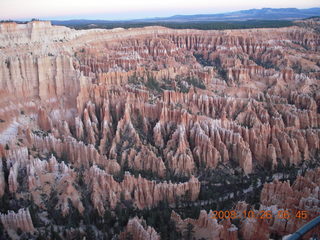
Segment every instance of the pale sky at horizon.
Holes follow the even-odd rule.
[[[165,17],[180,14],[195,14],[218,13],[257,8],[271,7],[272,8],[285,8],[289,7],[302,8],[320,7],[320,0],[248,0],[242,1],[236,0],[220,1],[216,3],[211,0],[146,0],[117,0],[113,1],[95,0],[5,0],[0,0],[0,19],[27,20],[31,18],[50,19],[78,19],[80,18],[93,19],[119,20],[155,17]]]

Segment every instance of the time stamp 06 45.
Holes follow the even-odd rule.
[[[236,219],[245,218],[266,219],[271,219],[275,218],[284,219],[289,219],[293,218],[300,219],[307,219],[308,217],[308,212],[304,210],[299,210],[294,212],[289,210],[279,210],[276,212],[270,211],[272,210],[268,210],[252,211],[254,210],[244,211],[228,210],[224,211],[220,210],[222,211],[211,211],[209,214],[209,218],[214,219],[220,220],[225,219]]]

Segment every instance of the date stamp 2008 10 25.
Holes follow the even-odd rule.
[[[236,219],[245,218],[266,219],[273,219],[271,218],[288,219],[294,218],[301,219],[307,219],[308,217],[308,212],[304,210],[299,210],[294,212],[290,210],[279,210],[276,212],[270,211],[272,210],[268,210],[252,211],[254,210],[244,211],[228,210],[224,211],[220,210],[222,211],[210,211],[209,216],[209,218],[214,219]]]

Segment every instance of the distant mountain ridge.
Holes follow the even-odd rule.
[[[299,9],[295,8],[263,8],[261,9],[255,9],[243,10],[232,12],[213,14],[207,14],[185,15],[176,15],[169,17],[161,17],[141,19],[125,20],[91,20],[85,19],[63,20],[52,20],[52,23],[60,25],[63,24],[96,24],[118,22],[146,22],[144,23],[151,22],[197,22],[220,21],[237,21],[260,20],[295,20],[307,18],[315,16],[320,16],[320,8]]]
[[[217,14],[208,14],[186,15],[177,15],[167,18],[162,18],[162,20],[176,20],[205,21],[234,21],[257,20],[293,20],[311,17],[320,15],[320,8],[301,9],[293,8],[263,8],[261,9],[256,9],[242,10],[233,12]]]

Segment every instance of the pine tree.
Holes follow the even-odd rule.
[[[186,229],[186,238],[187,240],[191,240],[193,236],[194,232],[193,228],[195,227],[190,223],[188,223]]]
[[[95,240],[96,238],[95,232],[92,226],[91,225],[87,225],[86,230],[86,235],[88,240]]]

